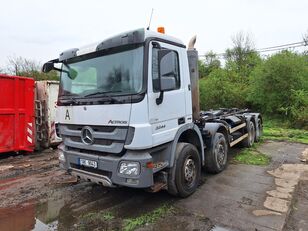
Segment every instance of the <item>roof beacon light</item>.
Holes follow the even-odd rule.
[[[165,28],[163,27],[158,27],[157,30],[157,32],[164,34],[165,34]]]

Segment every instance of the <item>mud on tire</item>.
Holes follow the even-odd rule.
[[[182,197],[186,197],[190,195],[195,192],[199,184],[201,175],[201,161],[199,153],[195,146],[189,143],[178,143],[176,149],[176,155],[175,162],[173,167],[169,169],[168,176],[168,191],[170,194]]]

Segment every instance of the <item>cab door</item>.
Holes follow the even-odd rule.
[[[186,111],[184,83],[183,78],[183,72],[181,68],[180,57],[183,48],[161,42],[152,41],[149,47],[149,51],[148,86],[149,119],[149,121],[152,127],[152,142],[154,146],[173,140],[179,126],[185,124]],[[160,82],[159,75],[163,78],[174,78],[175,85],[173,89],[160,92]],[[164,56],[162,57],[162,52]]]

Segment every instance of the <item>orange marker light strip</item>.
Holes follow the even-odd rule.
[[[163,27],[158,27],[157,30],[157,32],[164,34],[165,34],[165,28]]]

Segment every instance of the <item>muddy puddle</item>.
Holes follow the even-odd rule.
[[[31,200],[13,207],[4,208],[0,208],[0,230],[8,230],[21,231],[32,230],[36,231],[47,230],[81,230],[80,226],[84,217],[94,216],[96,214],[112,214],[115,220],[119,223],[117,228],[121,228],[121,221],[127,218],[137,217],[167,203],[171,203],[174,199],[164,192],[153,194],[140,190],[122,188],[114,189],[104,188],[98,185],[85,182],[68,187],[53,190],[46,198],[38,200]],[[105,225],[109,231],[108,222]]]
[[[24,156],[13,155],[6,158],[0,158],[0,230],[10,231],[45,230],[90,230],[94,229],[115,230],[113,229],[122,230],[124,219],[133,219],[152,211],[166,203],[171,204],[175,199],[165,192],[153,194],[142,190],[126,188],[105,188],[89,182],[77,182],[76,178],[69,175],[59,169],[58,164],[57,155],[53,150],[48,150],[43,152]]]

